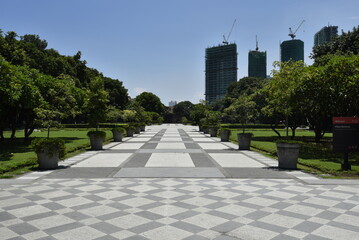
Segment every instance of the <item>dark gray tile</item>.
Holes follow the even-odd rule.
[[[216,167],[214,163],[210,160],[208,156],[203,153],[190,153],[190,156],[193,162],[196,167]]]
[[[135,213],[135,214],[144,218],[146,218],[150,220],[157,220],[163,218],[163,216],[158,214],[147,211],[143,211],[139,212]]]
[[[70,178],[68,179],[75,178],[105,178],[109,176],[114,170],[114,168],[103,167],[99,168],[79,167],[75,167],[77,168],[68,168],[60,170],[55,171],[47,175],[46,174],[46,178]]]
[[[255,211],[244,216],[244,217],[249,218],[253,220],[257,220],[262,218],[271,214],[271,213],[266,212],[258,210],[259,211]]]
[[[63,215],[76,221],[79,221],[84,219],[91,218],[91,217],[80,212],[74,211],[73,212],[69,212],[64,214]]]
[[[324,225],[320,224],[314,222],[308,221],[304,221],[306,222],[303,222],[299,224],[292,228],[296,230],[305,232],[310,233],[322,226]]]
[[[237,222],[229,221],[228,222],[218,225],[212,228],[211,229],[211,230],[216,231],[222,233],[226,233],[231,231],[244,225],[242,224]]]
[[[279,235],[273,238],[270,239],[272,240],[299,240],[299,238],[296,238],[288,235],[282,234]]]
[[[54,234],[66,231],[84,226],[85,225],[78,223],[80,222],[72,222],[74,223],[70,223],[63,225],[51,228],[44,230],[43,231],[49,235],[54,235]]]
[[[155,229],[164,225],[157,222],[153,221],[145,224],[144,224],[128,229],[126,230],[128,230],[135,233],[140,233],[152,230],[153,229]]]
[[[249,225],[260,228],[275,232],[280,233],[282,233],[288,230],[287,228],[282,227],[275,225],[262,222],[258,221],[255,221],[249,224]]]
[[[196,143],[185,143],[186,150],[187,149],[201,149],[199,145]]]
[[[146,143],[140,148],[143,149],[155,149],[157,147],[157,143]]]
[[[129,161],[123,166],[124,168],[139,167],[145,167],[145,166],[151,155],[151,153],[135,153]]]
[[[49,212],[41,213],[37,214],[35,213],[32,215],[21,218],[22,220],[26,222],[34,220],[43,218],[55,215],[57,215],[57,213],[51,211]]]
[[[20,235],[22,235],[33,232],[38,231],[39,229],[25,222],[23,223],[21,223],[10,226],[9,229],[16,233]]]
[[[354,204],[342,202],[332,207],[343,209],[346,210],[350,210],[358,205],[356,204]]]
[[[122,229],[109,223],[103,222],[98,222],[100,223],[96,223],[92,225],[89,226],[100,231],[107,234],[111,234],[122,230]]]
[[[0,212],[0,222],[5,221],[16,218],[16,217],[9,213],[5,212]]]
[[[320,213],[315,216],[316,217],[325,219],[330,220],[334,219],[335,218],[340,215],[340,213],[329,211],[324,211]]]
[[[203,228],[195,225],[180,221],[170,224],[171,226],[187,231],[193,233],[197,233],[205,230],[207,230]]]
[[[209,211],[211,212],[207,212],[207,214],[211,214],[210,215],[222,218],[229,220],[231,220],[238,217],[238,216],[232,214],[216,211]]]

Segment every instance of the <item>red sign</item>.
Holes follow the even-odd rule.
[[[333,117],[333,124],[359,124],[359,117]]]

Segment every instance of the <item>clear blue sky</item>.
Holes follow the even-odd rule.
[[[182,101],[187,100],[195,103],[204,98],[205,75],[205,48],[221,43],[223,34],[228,34],[234,20],[238,20],[229,39],[237,44],[238,54],[238,78],[247,76],[248,51],[255,48],[255,35],[258,35],[259,49],[267,51],[267,72],[271,71],[273,61],[279,60],[279,41],[289,40],[288,27],[296,28],[303,18],[305,22],[297,33],[297,38],[305,42],[305,63],[311,64],[309,57],[313,44],[313,37],[315,33],[328,24],[339,26],[339,31],[348,31],[359,24],[359,0],[253,0],[249,1],[239,0],[77,0],[0,0],[0,27],[4,32],[15,31],[18,35],[35,34],[48,41],[48,47],[56,49],[63,55],[73,55],[80,50],[89,67],[96,68],[106,76],[121,80],[129,91],[130,96],[134,97],[142,91],[154,92],[166,106],[170,100]]]

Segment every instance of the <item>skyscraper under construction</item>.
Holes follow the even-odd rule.
[[[292,60],[293,61],[300,61],[298,60],[304,61],[304,42],[298,39],[292,39],[294,40],[290,40],[284,41],[280,44],[281,62],[284,62]]]
[[[338,26],[325,26],[319,31],[315,34],[314,39],[314,46],[317,46],[324,43],[328,42],[332,40],[338,36]]]
[[[227,44],[229,43],[224,43],[223,45],[219,45],[214,47],[206,48],[205,63],[205,95],[207,103],[212,104],[215,100],[223,98],[230,83],[237,81],[237,47],[235,43]]]
[[[266,54],[265,50],[264,52],[258,51],[258,41],[256,41],[256,50],[254,51],[249,51],[248,56],[248,77],[253,77],[266,78],[267,76],[266,71],[266,67],[267,61]]]

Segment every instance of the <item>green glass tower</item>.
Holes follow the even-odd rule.
[[[300,60],[304,61],[304,42],[300,40],[296,39],[293,40],[283,41],[280,45],[281,58],[281,62],[285,62],[290,60],[294,61],[298,61]]]
[[[266,78],[267,74],[266,71],[267,57],[266,52],[263,52],[255,50],[256,51],[249,51],[248,56],[248,77],[253,77]]]
[[[338,36],[338,26],[326,26],[324,27],[314,35],[314,46],[317,46],[324,43],[328,42],[332,40]]]
[[[210,48],[206,48],[205,61],[205,95],[207,103],[212,104],[215,100],[223,98],[226,93],[228,87],[230,83],[237,81],[237,48],[236,44],[232,43],[233,44],[225,44]]]

